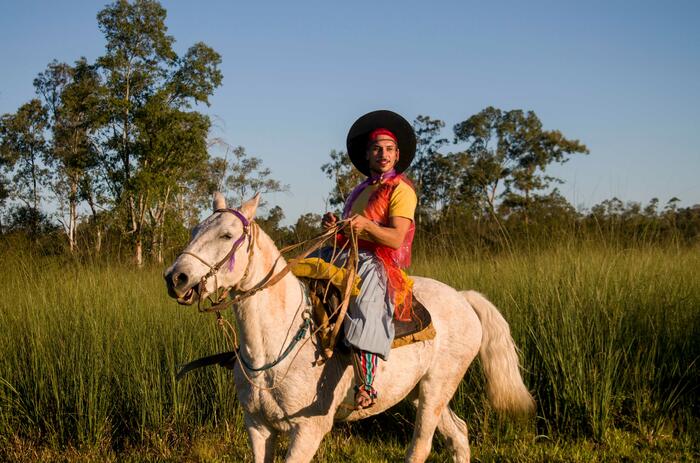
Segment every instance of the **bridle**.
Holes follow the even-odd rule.
[[[254,222],[250,221],[239,211],[235,209],[225,208],[217,209],[213,213],[230,213],[237,217],[241,222],[243,226],[243,232],[239,238],[234,242],[231,249],[219,262],[214,265],[209,264],[206,260],[194,253],[189,251],[184,251],[180,254],[187,254],[197,259],[210,269],[205,275],[201,277],[197,290],[200,296],[205,289],[208,279],[213,276],[215,285],[215,292],[207,296],[213,307],[219,306],[222,300],[226,298],[228,292],[228,288],[221,292],[219,290],[218,279],[217,274],[221,267],[228,261],[228,270],[232,271],[235,264],[235,254],[247,237],[248,239],[248,261],[242,277],[239,281],[232,289],[235,289],[240,286],[241,282],[247,278],[249,273],[252,259],[254,240],[254,234],[251,233],[251,229],[255,226]],[[198,299],[198,310],[201,312],[208,312],[212,310],[201,307],[201,296]],[[216,300],[212,299],[213,294]]]
[[[243,232],[233,245],[230,251],[217,264],[212,265],[198,255],[189,251],[184,251],[180,254],[186,254],[196,258],[210,269],[208,273],[201,277],[197,291],[201,295],[204,290],[208,279],[213,276],[215,283],[215,292],[207,296],[212,305],[208,307],[201,307],[201,297],[198,298],[198,311],[203,312],[217,312],[217,318],[221,316],[220,312],[250,297],[264,289],[274,285],[290,272],[295,264],[319,248],[327,241],[335,237],[337,232],[348,224],[346,220],[342,221],[333,228],[314,238],[280,250],[280,254],[310,242],[316,243],[288,262],[282,270],[274,274],[270,274],[260,282],[245,290],[240,292],[240,285],[248,276],[252,260],[254,244],[256,233],[251,232],[257,225],[254,221],[250,221],[239,211],[235,209],[224,208],[213,211],[223,213],[227,212],[233,214],[243,223]],[[221,267],[228,261],[229,265],[229,271],[233,270],[235,262],[235,254],[247,237],[249,241],[248,254],[248,261],[242,277],[235,286],[220,291],[217,274]],[[237,292],[236,296],[226,301],[230,288]]]
[[[280,250],[280,254],[310,242],[315,242],[312,246],[288,262],[282,270],[273,274],[272,269],[264,279],[246,290],[240,292],[240,285],[248,276],[252,260],[254,244],[256,233],[250,231],[257,226],[254,221],[249,221],[240,211],[233,209],[224,208],[213,211],[223,213],[228,212],[234,214],[241,222],[243,226],[243,232],[223,259],[213,265],[194,253],[187,251],[180,253],[189,255],[200,261],[211,270],[200,279],[198,290],[199,296],[203,293],[208,279],[213,276],[215,280],[215,301],[209,294],[207,297],[213,305],[204,309],[201,305],[201,297],[198,297],[198,311],[203,312],[215,312],[220,326],[227,324],[232,335],[231,339],[235,351],[223,354],[226,362],[230,360],[229,354],[240,360],[244,367],[243,372],[250,384],[260,389],[248,376],[245,370],[260,372],[274,367],[291,353],[296,344],[302,340],[311,326],[311,319],[310,312],[305,314],[303,323],[283,353],[276,360],[261,367],[253,367],[238,352],[238,346],[235,337],[235,329],[221,316],[221,311],[230,307],[266,288],[273,286],[289,273],[294,265],[322,246],[327,241],[335,238],[337,233],[348,226],[348,220],[339,221],[334,227],[315,237]],[[233,270],[235,263],[235,254],[247,237],[249,240],[248,261],[242,277],[234,287],[226,288],[221,292],[218,283],[217,273],[225,263],[229,261],[229,271]],[[183,367],[177,375],[178,380],[189,370],[214,363],[221,363],[221,354],[216,355],[202,358],[189,363]],[[352,284],[356,270],[351,263],[343,300],[340,309],[339,319],[343,318],[348,305]],[[239,292],[236,296],[226,301],[230,289]],[[333,331],[333,340],[337,336],[337,332],[342,324],[337,322]],[[351,258],[347,262],[354,262],[356,258]],[[263,389],[274,389],[276,386]],[[322,328],[317,327],[315,333]]]

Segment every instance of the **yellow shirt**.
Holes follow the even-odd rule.
[[[401,180],[393,191],[389,203],[389,217],[404,217],[413,221],[417,202],[417,197],[412,187]],[[372,194],[381,184],[375,184],[367,187],[361,192],[352,205],[351,213],[364,215],[364,211]]]

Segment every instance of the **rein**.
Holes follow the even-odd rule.
[[[287,357],[291,352],[296,344],[303,339],[311,325],[310,315],[306,312],[305,313],[304,322],[301,328],[297,332],[288,346],[282,354],[275,360],[267,364],[260,367],[254,367],[239,353],[237,353],[237,357],[247,370],[258,372],[264,371],[274,367]]]
[[[240,292],[237,288],[248,277],[253,255],[254,242],[256,234],[251,233],[251,229],[257,230],[255,222],[248,221],[238,210],[225,208],[214,210],[220,213],[228,212],[233,214],[243,223],[243,233],[234,243],[230,251],[216,264],[212,265],[196,254],[188,251],[181,252],[197,259],[210,268],[209,272],[202,277],[198,285],[198,294],[203,294],[208,279],[213,276],[215,281],[215,301],[210,294],[207,297],[213,305],[207,308],[201,306],[201,296],[198,300],[198,311],[203,312],[216,312],[218,324],[223,328],[225,323],[231,332],[228,336],[233,344],[234,351],[205,357],[188,363],[181,368],[177,375],[179,381],[187,372],[197,368],[213,364],[224,366],[229,362],[238,359],[243,367],[242,371],[250,384],[257,387],[248,376],[246,369],[253,372],[260,372],[273,368],[288,356],[296,345],[304,338],[312,323],[310,313],[303,313],[304,322],[282,354],[275,360],[260,367],[253,367],[239,352],[235,329],[221,314],[222,311],[252,296],[258,292],[276,284],[289,273],[294,265],[319,248],[347,225],[347,220],[343,220],[322,234],[305,241],[283,248],[280,254],[312,242],[316,243],[288,262],[282,270],[264,279],[250,289]],[[229,293],[229,288],[219,291],[217,273],[225,263],[229,262],[229,271],[233,270],[235,263],[235,254],[247,237],[249,241],[248,250],[248,261],[242,277],[234,287],[230,288],[239,293],[229,301],[223,301]],[[347,307],[351,285],[354,278],[354,264],[353,271],[349,280],[341,311],[341,319]],[[318,332],[322,327],[318,327],[312,334]],[[273,389],[278,386],[274,386],[266,389]],[[277,259],[271,270],[276,266]]]
[[[327,241],[331,238],[335,237],[336,233],[344,227],[340,226],[335,228],[332,228],[322,234],[310,239],[284,249],[280,252],[301,246],[310,242],[317,241],[314,245],[304,251],[289,261],[285,267],[277,273],[265,279],[249,289],[238,293],[231,299],[222,302],[220,297],[211,307],[205,308],[200,308],[200,312],[220,312],[229,308],[252,296],[258,292],[276,284],[289,273],[294,265],[322,246]],[[247,276],[247,272],[250,265],[252,254],[252,250],[249,254],[249,260],[244,276],[239,282]]]

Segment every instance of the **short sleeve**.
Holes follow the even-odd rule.
[[[413,221],[417,202],[417,197],[413,188],[401,180],[394,190],[390,199],[389,210],[389,217],[402,217],[407,218]]]

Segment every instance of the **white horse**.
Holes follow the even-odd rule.
[[[470,452],[466,423],[449,408],[448,404],[476,354],[480,352],[486,377],[489,399],[497,410],[528,414],[534,410],[534,402],[521,377],[516,350],[507,323],[495,307],[479,293],[471,291],[461,292],[430,278],[414,277],[414,295],[430,310],[436,335],[433,340],[415,343],[392,350],[389,360],[379,364],[375,385],[380,397],[372,408],[352,411],[354,375],[349,356],[336,354],[323,365],[318,365],[319,350],[306,334],[287,356],[275,366],[259,372],[252,371],[236,362],[233,372],[238,398],[244,410],[245,424],[256,463],[272,462],[277,437],[282,433],[290,436],[286,462],[310,462],[315,454],[323,437],[330,431],[335,421],[358,420],[385,411],[407,397],[416,407],[415,429],[406,457],[406,462],[424,462],[429,455],[435,428],[444,436],[456,462],[469,462]],[[224,288],[243,292],[263,282],[286,265],[273,241],[261,230],[253,240],[246,222],[254,219],[259,197],[246,201],[235,214],[227,210],[223,197],[217,193],[214,198],[214,213],[195,228],[190,243],[164,275],[171,295],[183,304],[190,304]],[[248,365],[259,368],[277,361],[292,342],[292,337],[303,324],[309,307],[304,288],[296,277],[289,273],[278,282],[232,308],[240,333],[240,355]],[[235,265],[220,265],[230,253],[235,257]]]

